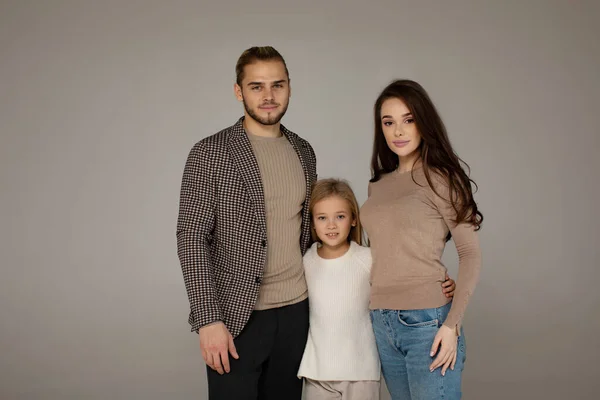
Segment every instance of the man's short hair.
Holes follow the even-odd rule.
[[[244,67],[257,61],[281,61],[285,68],[286,74],[289,80],[289,72],[284,59],[280,53],[274,48],[270,46],[265,46],[259,47],[255,46],[245,50],[239,58],[236,64],[236,81],[238,85],[241,85],[244,75]]]

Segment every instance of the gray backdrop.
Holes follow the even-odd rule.
[[[206,379],[197,341],[187,325],[188,304],[176,254],[175,229],[181,173],[189,149],[198,140],[234,123],[243,111],[232,93],[236,58],[248,46],[271,44],[282,52],[290,69],[293,90],[290,108],[283,122],[314,145],[320,177],[345,177],[351,182],[361,203],[366,199],[372,131],[372,106],[379,91],[393,78],[411,77],[424,85],[440,109],[457,152],[469,163],[480,190],[476,197],[485,216],[482,234],[484,263],[481,281],[466,315],[468,358],[464,379],[464,399],[591,399],[600,390],[598,333],[599,217],[593,208],[599,201],[600,142],[598,125],[600,6],[595,1],[369,1],[242,2],[161,1],[157,0],[49,1],[0,1],[0,182],[1,186],[0,399],[206,399]],[[457,254],[451,244],[444,258],[456,277]]]

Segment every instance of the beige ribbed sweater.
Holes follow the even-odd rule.
[[[305,199],[306,190],[304,173],[297,154],[285,136],[274,138],[267,138],[248,134],[260,171],[264,191],[268,246],[267,251],[267,260],[255,309],[260,310],[274,308],[296,303],[307,298],[307,287],[304,275],[300,245],[302,205]]]
[[[378,181],[369,185],[369,197],[361,209],[360,218],[369,237],[373,260],[371,280],[372,284],[370,308],[401,310],[435,308],[445,305],[449,302],[440,289],[440,282],[444,281],[446,269],[441,260],[446,243],[445,239],[449,230],[459,255],[459,269],[456,290],[451,310],[444,324],[452,328],[460,325],[469,300],[477,283],[481,264],[481,256],[477,231],[469,224],[456,225],[453,221],[455,213],[448,200],[449,188],[439,176],[432,172],[431,177],[438,192],[442,197],[436,195],[427,182],[422,168],[418,167],[413,172],[415,183],[410,172],[402,173],[395,171],[384,176]]]

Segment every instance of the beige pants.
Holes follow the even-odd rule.
[[[380,381],[316,381],[311,379],[305,378],[305,382],[304,391],[306,400],[379,400]]]

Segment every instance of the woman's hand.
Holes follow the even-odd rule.
[[[437,356],[430,366],[430,371],[432,372],[439,367],[442,367],[441,375],[444,376],[449,366],[453,370],[455,365],[457,354],[457,347],[458,337],[455,329],[452,329],[442,324],[436,335],[432,346],[430,356],[432,357],[438,352]]]

